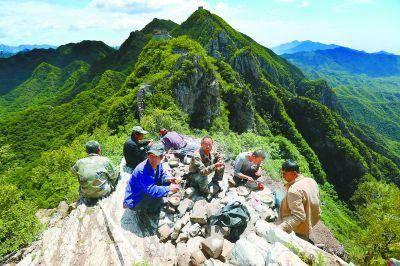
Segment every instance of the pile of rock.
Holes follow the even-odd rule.
[[[157,222],[138,215],[134,210],[122,209],[121,202],[123,201],[126,184],[130,177],[129,173],[124,172],[124,162],[120,166],[121,178],[115,192],[91,208],[84,205],[69,206],[64,202],[60,203],[59,207],[51,210],[42,210],[36,214],[40,220],[48,226],[37,241],[11,258],[8,263],[13,264],[16,260],[21,265],[80,265],[84,264],[97,265],[119,265],[139,263],[157,265],[295,265],[324,263],[328,265],[345,265],[344,261],[291,234],[287,234],[276,227],[274,223],[277,218],[273,196],[269,188],[265,185],[263,190],[253,190],[246,187],[230,187],[228,180],[233,174],[232,166],[227,163],[223,180],[218,183],[220,189],[209,202],[199,194],[195,188],[183,185],[181,191],[167,199]],[[241,202],[249,210],[250,218],[244,231],[235,243],[229,241],[230,228],[210,225],[210,217],[217,214],[224,206],[237,201]],[[171,174],[178,177],[184,177],[189,167],[179,162],[172,165]]]
[[[220,263],[229,263],[235,244],[225,239],[229,236],[230,230],[228,227],[221,227],[216,225],[210,226],[210,217],[218,214],[225,205],[238,201],[248,208],[251,218],[243,234],[247,235],[255,231],[255,224],[258,220],[274,222],[277,217],[277,213],[274,209],[274,199],[271,191],[267,188],[260,191],[252,191],[248,188],[243,186],[237,188],[229,187],[228,182],[229,172],[219,184],[220,189],[208,203],[204,197],[200,196],[194,187],[189,187],[171,196],[165,205],[160,215],[158,234],[160,242],[170,243],[176,246],[178,258],[178,265],[188,265],[189,261],[193,265],[209,264],[214,265]],[[173,175],[183,177],[187,169],[185,165],[180,164],[170,170]],[[180,202],[174,199],[180,197]]]

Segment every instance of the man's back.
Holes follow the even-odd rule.
[[[145,160],[147,156],[145,148],[146,144],[145,142],[138,142],[131,137],[129,137],[126,141],[123,148],[123,152],[127,166],[133,169],[141,162]]]
[[[165,145],[165,149],[168,150],[171,148],[175,150],[181,149],[187,145],[186,141],[183,138],[183,137],[176,132],[175,131],[171,131],[167,133],[166,134],[162,139],[163,144]]]
[[[111,192],[113,183],[116,179],[118,174],[107,157],[103,157],[96,154],[90,154],[88,157],[78,160],[72,169],[78,176],[78,180],[80,184],[80,192],[81,196],[88,198],[98,198],[108,194]]]

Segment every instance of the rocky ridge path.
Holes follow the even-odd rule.
[[[48,226],[38,240],[12,257],[7,264],[30,265],[135,265],[142,263],[154,265],[303,265],[322,262],[327,265],[346,265],[346,262],[291,234],[287,234],[275,227],[274,222],[277,215],[274,209],[271,192],[267,187],[262,192],[228,187],[228,178],[233,172],[231,164],[227,163],[223,180],[220,184],[222,191],[209,203],[191,187],[181,191],[181,199],[177,207],[167,203],[157,220],[138,216],[134,211],[121,208],[126,184],[130,176],[125,170],[123,161],[120,166],[120,177],[116,191],[93,207],[69,205],[62,201],[56,210],[40,210],[37,215]],[[225,238],[230,229],[207,225],[211,215],[218,213],[221,207],[232,201],[240,201],[248,208],[251,218],[244,232],[236,243],[231,243]],[[182,176],[186,173],[188,166],[181,164],[169,170],[174,176]],[[274,185],[270,179],[266,184],[279,186],[278,182]],[[168,162],[164,164],[169,169]]]

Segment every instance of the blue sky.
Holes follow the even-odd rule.
[[[251,37],[260,43],[268,47],[295,40],[309,40],[327,43],[333,43],[371,52],[383,50],[400,54],[400,0],[259,0],[255,1],[181,0],[63,0],[56,1],[44,0],[20,0],[8,1],[0,0],[0,43],[11,45],[26,44],[40,44],[44,43],[57,45],[84,40],[101,40],[112,46],[120,45],[129,35],[131,31],[141,29],[155,17],[159,18],[170,19],[178,23],[182,22],[200,5],[219,15],[235,28]]]

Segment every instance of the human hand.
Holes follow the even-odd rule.
[[[245,176],[248,178],[246,178],[248,182],[252,183],[256,181],[251,177],[249,176]]]
[[[213,165],[215,165],[215,168],[219,169],[223,167],[224,165],[224,163],[220,161],[219,161]]]
[[[172,183],[171,183],[169,187],[170,191],[170,192],[174,193],[179,191],[180,187],[179,185]]]

